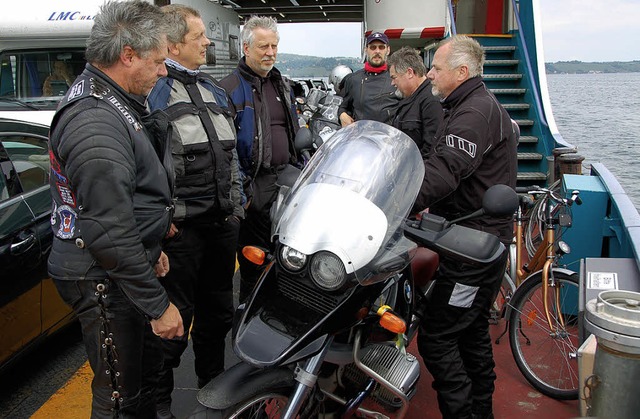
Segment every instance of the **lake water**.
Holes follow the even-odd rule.
[[[585,157],[584,166],[594,162],[602,162],[616,177],[636,207],[640,209],[640,73],[613,73],[611,74],[548,74],[547,78],[554,117],[559,130],[564,139],[578,148],[578,153]]]

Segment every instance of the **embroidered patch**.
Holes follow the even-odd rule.
[[[448,304],[456,307],[467,308],[471,307],[472,304],[479,289],[479,287],[464,285],[465,284],[456,283],[453,290]]]
[[[62,201],[67,204],[75,208],[76,207],[76,203],[75,198],[72,191],[66,186],[62,184],[56,182],[56,185],[60,196]]]
[[[136,131],[140,131],[142,128],[141,124],[135,120],[135,119],[129,112],[126,107],[119,102],[114,96],[110,96],[107,100],[113,104],[122,114],[129,123],[133,126]]]
[[[50,218],[50,222],[52,226],[55,225],[56,221],[57,209],[57,205],[54,201],[53,203],[53,207],[52,212]]]
[[[69,96],[68,94],[67,101],[71,101],[73,99],[82,95],[84,91],[84,80],[81,80],[81,81],[73,85],[70,89]]]
[[[75,211],[70,207],[66,205],[62,205],[57,209],[57,214],[60,219],[60,225],[58,230],[56,236],[62,239],[69,239],[73,237],[75,231],[76,225],[77,215]]]
[[[55,178],[57,178],[61,183],[65,184],[69,183],[66,177],[62,175],[60,166],[57,160],[51,150],[49,150],[50,165],[51,171]]]
[[[456,148],[463,151],[469,155],[473,158],[475,158],[477,150],[477,146],[476,144],[465,139],[461,137],[452,134],[446,135],[446,142],[449,147]]]

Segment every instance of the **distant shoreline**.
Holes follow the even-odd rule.
[[[606,73],[629,73],[640,72],[640,60],[635,61],[623,62],[616,61],[610,62],[592,62],[570,61],[562,61],[550,63],[545,63],[546,74],[564,73],[573,74]]]
[[[335,66],[342,64],[349,66],[354,72],[363,66],[362,59],[357,57],[322,57],[292,54],[280,53],[276,65],[281,72],[291,77],[327,77]],[[558,61],[558,62],[545,63],[546,74],[571,74],[616,73],[633,73],[640,72],[640,60],[624,62],[617,61],[609,62]]]

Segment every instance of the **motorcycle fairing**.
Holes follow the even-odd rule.
[[[388,125],[374,121],[359,121],[341,129],[319,148],[307,165],[294,185],[278,202],[274,209],[273,236],[277,236],[280,242],[310,256],[308,252],[329,251],[341,258],[348,273],[353,272],[360,284],[369,284],[386,279],[390,265],[379,261],[390,260],[394,266],[416,245],[403,237],[403,225],[422,184],[424,173],[424,165],[420,152],[412,139],[400,131]],[[295,234],[301,228],[314,233],[309,235]],[[362,236],[370,231],[376,234],[370,238]],[[384,224],[379,214],[383,214],[386,219]],[[351,232],[354,236],[346,239]],[[374,205],[379,211],[372,210]]]
[[[348,275],[368,264],[377,253],[385,237],[388,226],[386,215],[376,205],[357,193],[333,184],[311,183],[300,188],[282,214],[279,236],[280,242],[307,255],[323,250],[336,254],[342,261]]]

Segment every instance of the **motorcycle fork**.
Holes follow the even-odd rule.
[[[333,337],[329,337],[326,342],[322,350],[316,355],[308,359],[303,366],[297,365],[294,372],[294,378],[298,383],[281,417],[283,419],[292,419],[297,417],[316,384],[320,369],[333,340]]]

